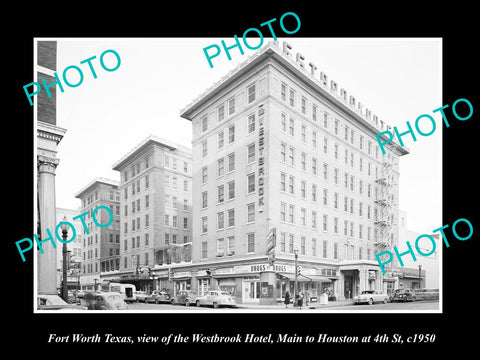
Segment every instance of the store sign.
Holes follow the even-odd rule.
[[[294,273],[294,266],[290,265],[280,264],[271,265],[264,263],[262,264],[242,265],[234,267],[234,273],[254,273],[268,271],[280,272],[289,273]]]
[[[265,140],[264,119],[264,115],[265,111],[262,104],[261,106],[260,104],[258,112],[259,133],[258,146],[259,155],[258,164],[258,203],[259,207],[264,206],[264,186],[265,164],[265,158],[263,154]]]
[[[181,272],[176,272],[173,274],[173,278],[178,278],[191,277],[191,272],[189,271],[185,271]]]

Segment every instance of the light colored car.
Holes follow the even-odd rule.
[[[92,304],[94,310],[127,310],[128,307],[123,298],[122,294],[115,292],[101,292],[96,294],[95,295]]]
[[[356,296],[353,298],[354,302],[354,304],[367,303],[371,305],[376,302],[380,302],[387,303],[389,298],[382,290],[364,290],[361,294]]]
[[[177,295],[171,299],[171,303],[172,305],[179,304],[183,304],[186,306],[188,306],[196,303],[196,301],[199,295],[195,292],[190,290],[181,290],[183,291],[179,291]]]
[[[150,303],[157,303],[155,304],[164,303],[170,303],[171,299],[169,294],[163,291],[154,290],[151,294],[146,297],[145,302]]]
[[[85,306],[79,306],[74,304],[70,304],[66,302],[57,295],[37,295],[37,309],[40,310],[85,310],[88,308]]]
[[[236,307],[237,305],[235,300],[228,292],[217,290],[209,290],[206,295],[198,297],[195,302],[197,307],[204,306],[212,306],[216,308],[223,306],[230,307]]]
[[[148,296],[147,292],[143,291],[135,291],[134,295],[136,300],[136,302],[143,302],[145,303]]]

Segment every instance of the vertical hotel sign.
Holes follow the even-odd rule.
[[[259,132],[258,145],[259,158],[258,161],[258,203],[259,207],[264,206],[264,187],[265,165],[265,158],[263,153],[264,147],[265,138],[264,129],[264,115],[265,111],[262,103],[260,106],[259,104],[258,115]]]

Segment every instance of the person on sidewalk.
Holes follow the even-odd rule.
[[[305,301],[307,307],[309,305],[310,295],[308,290],[306,290],[305,295]]]
[[[303,303],[304,294],[303,296],[303,290],[301,290],[298,295],[297,305],[300,310],[302,309]]]
[[[288,308],[288,304],[290,303],[290,294],[288,290],[286,290],[284,298],[285,307]]]

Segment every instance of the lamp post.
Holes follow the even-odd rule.
[[[68,232],[68,226],[66,222],[67,220],[66,216],[65,215],[62,221],[64,222],[61,226],[63,242],[62,249],[62,263],[63,261],[62,268],[63,272],[62,283],[62,296],[63,300],[67,302],[68,298],[68,294],[67,273],[67,244],[66,244]]]
[[[296,248],[294,249],[295,261],[295,271],[294,290],[294,306],[298,305],[297,304],[296,301],[297,296],[297,286],[298,268],[298,248]]]
[[[421,282],[422,280],[421,275],[421,271],[422,265],[418,265],[419,271],[419,289],[421,289]]]

